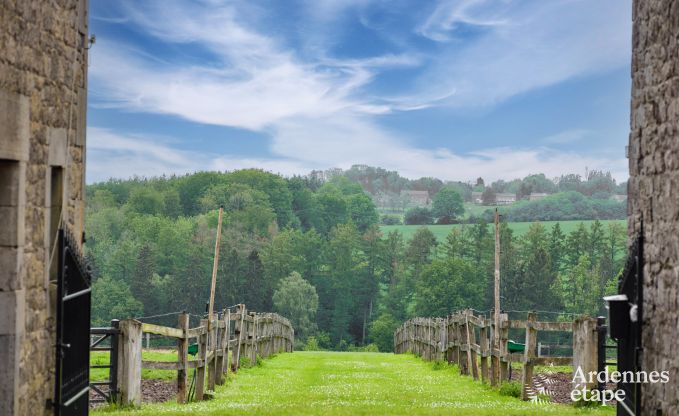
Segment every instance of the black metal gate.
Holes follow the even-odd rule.
[[[109,352],[109,364],[99,364],[91,365],[90,368],[101,369],[109,369],[109,376],[107,381],[102,381],[90,382],[91,389],[95,392],[95,396],[92,398],[92,402],[104,402],[115,403],[117,399],[118,389],[117,379],[118,363],[118,338],[120,333],[119,326],[119,321],[116,319],[111,321],[111,327],[90,328],[90,335],[94,338],[90,346],[90,351],[102,351]],[[105,386],[108,389],[101,389]]]
[[[609,302],[611,314],[610,324],[612,337],[617,340],[617,369],[622,372],[630,371],[635,373],[642,370],[641,365],[642,346],[641,341],[643,314],[642,308],[643,302],[643,230],[632,245],[619,285],[619,292],[624,298],[615,305]],[[618,389],[625,390],[625,400],[617,404],[617,416],[636,416],[641,414],[641,383],[622,383],[618,383]]]
[[[89,352],[91,292],[91,277],[83,258],[74,239],[65,230],[59,230],[58,243],[57,318],[56,353],[55,394],[54,404],[56,416],[83,416],[88,414],[89,394]]]

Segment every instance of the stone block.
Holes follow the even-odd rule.
[[[21,162],[6,160],[0,160],[0,206],[12,206],[23,205],[25,202],[25,163]]]
[[[19,247],[8,247],[0,246],[0,291],[11,291],[23,288],[23,283],[21,280],[21,265],[23,258],[23,248]]]
[[[24,161],[28,160],[28,155],[30,132],[30,105],[28,97],[14,93],[0,90],[0,159],[19,160]]]
[[[24,211],[23,206],[0,206],[0,218],[2,221],[3,230],[0,234],[0,246],[20,247],[24,245],[25,237],[25,228]]]
[[[47,128],[47,138],[49,149],[48,164],[51,166],[59,166],[63,167],[66,166],[68,150],[67,145],[67,130],[63,128]]]
[[[24,324],[25,298],[25,293],[22,289],[15,291],[4,291],[0,292],[0,335],[19,335],[23,334]]]
[[[19,367],[17,335],[4,335],[0,334],[0,414],[5,415],[14,415],[17,411],[19,395]]]

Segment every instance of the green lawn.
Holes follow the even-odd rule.
[[[145,360],[171,362],[177,362],[177,352],[172,350],[166,351],[150,350],[142,350],[142,359]],[[142,369],[142,379],[149,379],[176,380],[177,375],[176,371],[148,369]],[[109,352],[94,351],[90,353],[90,365],[109,365]],[[90,379],[93,381],[103,381],[109,378],[109,369],[90,369]]]
[[[122,416],[181,415],[293,415],[453,415],[470,416],[497,415],[501,416],[522,415],[613,415],[612,407],[595,409],[577,409],[571,406],[551,404],[536,404],[501,395],[467,376],[459,376],[454,367],[445,366],[441,369],[410,355],[397,355],[381,353],[296,352],[291,354],[282,354],[264,362],[261,366],[243,370],[223,386],[219,386],[212,400],[184,405],[171,402],[145,406],[140,410],[119,410],[112,414]],[[99,415],[106,410],[92,412]]]
[[[402,225],[384,226],[379,227],[385,235],[390,231],[399,230],[404,236],[405,240],[409,240],[420,226],[418,225]],[[594,221],[590,220],[585,221],[548,221],[542,222],[550,231],[552,226],[558,222],[566,235],[575,229],[580,222],[584,223],[588,228]],[[430,225],[426,226],[433,232],[439,242],[443,242],[452,228],[464,226],[459,224],[453,225]],[[520,236],[527,232],[531,222],[517,222],[515,223],[510,223],[510,227],[516,236]],[[626,220],[604,220],[600,222],[605,226],[610,223],[618,223],[626,227]],[[492,224],[488,226],[493,227]]]

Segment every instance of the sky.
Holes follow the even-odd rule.
[[[629,129],[631,34],[631,0],[198,0],[90,1],[90,33],[96,35],[89,61],[87,183],[109,179],[180,174],[204,170],[226,171],[254,167],[288,176],[317,170],[363,164],[394,170],[409,178],[429,176],[447,180],[508,180],[542,172],[551,178],[568,173],[585,174],[587,169],[610,171],[619,182],[628,178],[625,150]]]

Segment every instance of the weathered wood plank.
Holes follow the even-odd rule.
[[[185,335],[181,329],[168,327],[152,324],[146,323],[142,323],[142,332],[176,338],[181,338]]]

